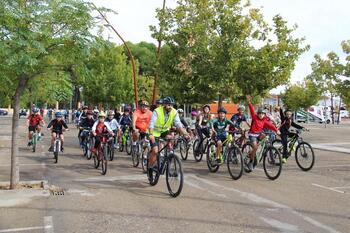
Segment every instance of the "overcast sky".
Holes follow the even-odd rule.
[[[325,56],[329,51],[334,51],[343,57],[340,45],[341,41],[350,39],[350,18],[349,14],[350,6],[350,0],[255,0],[251,0],[253,6],[262,7],[262,11],[266,19],[270,21],[274,15],[279,14],[291,25],[297,24],[298,28],[295,34],[297,37],[306,37],[306,44],[310,45],[311,49],[301,56],[293,73],[291,81],[294,82],[302,80],[311,70],[310,65],[313,60],[313,56],[317,53]],[[146,41],[151,42],[155,42],[152,38],[149,29],[149,25],[157,25],[157,21],[155,18],[155,9],[162,6],[163,0],[92,0],[98,6],[103,6],[114,10],[119,13],[116,15],[109,15],[109,19],[113,25],[126,40],[134,42]],[[172,7],[176,6],[176,0],[167,0],[167,6]],[[110,37],[115,37],[111,32]]]

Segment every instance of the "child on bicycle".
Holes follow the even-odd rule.
[[[261,108],[258,109],[257,113],[255,113],[254,107],[252,103],[251,102],[251,97],[247,94],[247,98],[249,105],[250,112],[252,120],[250,129],[249,134],[249,140],[252,146],[252,150],[249,154],[250,161],[247,165],[248,170],[253,170],[255,165],[254,162],[255,153],[256,153],[258,146],[258,142],[264,138],[264,129],[268,129],[279,134],[280,134],[279,130],[276,128],[274,124],[270,122],[265,113],[263,109]]]
[[[292,110],[288,109],[283,112],[282,108],[280,108],[280,113],[281,123],[280,130],[281,134],[280,136],[282,141],[283,149],[283,155],[282,162],[285,164],[288,158],[288,137],[290,137],[294,136],[294,133],[292,133],[289,131],[290,127],[293,127],[297,129],[305,129],[305,128],[297,124],[293,121],[293,115]]]
[[[98,116],[98,121],[95,122],[92,128],[92,133],[95,137],[95,144],[93,148],[92,147],[91,152],[95,154],[97,153],[97,149],[101,142],[101,141],[100,137],[104,134],[108,133],[113,136],[115,135],[110,127],[109,123],[105,121],[105,113],[102,111],[101,111]]]
[[[93,114],[92,110],[88,110],[86,114],[86,118],[82,119],[79,125],[79,128],[81,132],[80,134],[81,142],[80,140],[80,145],[83,146],[83,142],[85,138],[88,135],[84,134],[83,128],[92,128],[95,122],[95,120],[93,118]]]
[[[62,113],[60,112],[56,112],[55,115],[55,119],[54,119],[48,124],[47,128],[52,131],[51,138],[51,144],[49,150],[51,152],[53,151],[53,147],[56,136],[58,134],[61,140],[61,149],[62,153],[64,149],[63,147],[64,143],[63,128],[64,126],[65,130],[68,130],[68,127],[64,120],[62,118]]]
[[[116,140],[116,136],[119,132],[120,125],[119,125],[118,121],[114,118],[115,114],[114,110],[109,110],[108,115],[108,119],[107,117],[106,122],[108,122],[110,127],[114,134],[115,134],[113,144],[114,142],[114,148],[117,149]]]
[[[221,154],[223,143],[227,138],[228,134],[227,131],[229,126],[234,126],[233,122],[227,119],[226,116],[227,112],[225,108],[221,107],[217,110],[218,116],[219,117],[211,121],[212,130],[216,138],[217,147],[216,150],[216,155],[217,157],[216,162],[219,164],[223,163]]]
[[[32,142],[31,143],[32,138],[32,134],[37,130],[39,134],[39,138],[40,136],[41,129],[40,122],[44,127],[45,123],[42,116],[39,113],[39,109],[35,107],[32,110],[32,114],[27,118],[28,134],[28,146],[31,146]]]

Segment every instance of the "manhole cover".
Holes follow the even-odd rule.
[[[52,196],[63,196],[65,193],[63,189],[63,188],[52,185],[50,186],[49,186],[48,190],[49,190]]]

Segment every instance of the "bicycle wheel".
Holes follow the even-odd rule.
[[[109,154],[108,152],[109,157],[109,161],[113,161],[114,159],[114,155],[115,151],[114,153],[114,147],[113,143],[110,143],[108,146]]]
[[[60,148],[59,149],[60,145],[59,141],[56,141],[54,151],[54,155],[55,163],[59,162],[58,161],[58,155]]]
[[[92,144],[93,146],[92,141],[88,140],[86,144],[86,156],[87,160],[90,160],[92,157],[92,151],[91,153],[92,146]]]
[[[166,174],[166,182],[169,193],[172,197],[176,197],[181,193],[183,186],[184,179],[182,167],[180,159],[174,154],[169,154],[169,159],[167,163]]]
[[[180,154],[182,159],[185,160],[187,160],[188,154],[188,149],[187,142],[185,140],[181,140],[179,143]]]
[[[138,167],[139,163],[139,145],[137,141],[137,145],[133,146],[132,147],[132,159],[133,165],[134,167]]]
[[[123,143],[119,143],[119,152],[123,152],[124,148],[124,143],[122,142]]]
[[[274,147],[271,146],[267,148],[263,156],[263,165],[264,171],[266,175],[270,180],[274,180],[278,178],[280,175],[282,168],[282,157],[280,152]]]
[[[148,169],[148,170],[147,174],[149,182],[151,186],[155,186],[158,183],[160,174],[159,171],[153,168],[149,168],[149,164],[148,166],[147,165]]]
[[[312,147],[309,143],[305,142],[300,142],[302,143],[299,143],[296,149],[295,155],[296,161],[297,164],[302,171],[309,171],[313,166],[315,161],[315,157],[314,152]]]
[[[37,139],[37,135],[35,132],[32,136],[32,152],[35,152],[36,150]]]
[[[200,162],[202,159],[203,154],[201,153],[202,151],[200,147],[201,147],[204,145],[202,143],[201,146],[199,146],[200,144],[200,139],[196,139],[194,142],[193,147],[193,152],[194,158],[196,162]]]
[[[128,155],[131,155],[132,151],[132,141],[130,136],[129,136],[126,141],[126,151]]]
[[[230,176],[231,174],[232,179],[237,180],[242,176],[243,172],[243,158],[242,153],[239,149],[239,148],[235,146],[230,148],[229,147],[227,154],[227,165]]]
[[[100,163],[99,158],[98,160],[98,155],[96,154],[93,155],[94,161],[94,168],[97,169],[99,167]],[[99,151],[98,153],[100,153]]]
[[[217,172],[220,166],[216,163],[216,144],[213,142],[211,142],[208,146],[207,154],[206,158],[207,162],[207,164],[209,171],[213,173]]]
[[[104,175],[105,175],[107,171],[108,151],[108,145],[106,145],[108,144],[104,145],[103,150],[103,155],[101,159],[101,167],[102,169],[101,174]]]
[[[244,170],[247,174],[248,173],[252,172],[252,170],[250,170],[247,166],[250,160],[249,155],[252,150],[252,145],[248,143],[247,143],[243,145],[242,150],[243,164]]]
[[[143,151],[142,155],[142,159],[141,163],[143,172],[146,173],[148,168],[148,163],[149,149],[147,146]]]

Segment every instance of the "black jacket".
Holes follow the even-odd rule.
[[[281,123],[280,129],[281,133],[288,133],[291,126],[297,129],[302,129],[305,128],[295,123],[292,118],[290,119],[286,117],[282,109],[280,109],[280,113]]]

